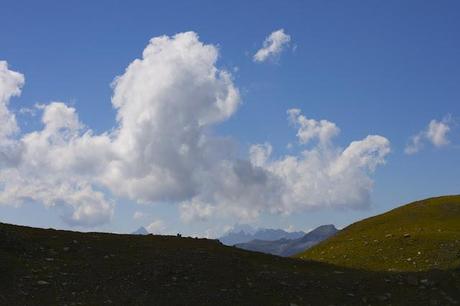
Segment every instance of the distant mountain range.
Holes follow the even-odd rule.
[[[231,246],[248,242],[255,240],[273,241],[283,239],[297,239],[303,237],[306,233],[302,231],[294,232],[289,232],[279,229],[255,229],[248,225],[236,225],[233,229],[218,239],[224,244]]]
[[[262,239],[255,239],[248,242],[235,244],[236,247],[247,250],[271,254],[281,256],[291,256],[297,254],[306,250],[328,238],[334,235],[338,232],[334,225],[323,225],[298,238],[291,239],[284,237],[280,239],[270,241]],[[277,231],[281,230],[272,230]]]
[[[130,234],[134,235],[147,235],[150,233],[142,226],[135,231]]]

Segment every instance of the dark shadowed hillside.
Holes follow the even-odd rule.
[[[223,245],[213,240],[148,235],[144,236],[72,232],[40,229],[0,224],[0,305],[291,305],[429,305],[448,305],[460,300],[460,271],[456,270],[413,273],[399,273],[358,271],[330,265],[301,260],[254,253]]]
[[[383,214],[357,222],[342,230],[335,236],[303,253],[299,254],[300,258],[309,259],[354,268],[361,268],[379,271],[383,270],[396,271],[420,271],[434,269],[460,268],[460,196],[445,196],[415,202],[395,209]]]

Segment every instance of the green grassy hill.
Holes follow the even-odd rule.
[[[425,271],[433,269],[452,269],[460,267],[460,196],[444,196],[415,202],[395,209],[383,214],[352,224],[333,237],[295,257],[318,261],[346,267],[379,271]]]

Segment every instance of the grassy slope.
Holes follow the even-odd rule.
[[[424,271],[432,269],[451,269],[460,267],[460,196],[445,196],[416,202],[397,208],[381,215],[369,218],[351,225],[340,232],[335,236],[312,248],[296,256],[301,258],[335,264],[340,266],[378,271]]]
[[[203,239],[182,238],[169,236],[142,236],[71,232],[40,229],[0,224],[0,305],[232,305],[357,305],[402,305],[406,304],[421,305],[434,301],[434,305],[447,305],[460,299],[460,270],[413,273],[399,273],[358,271],[324,264],[251,252],[224,246],[215,241]]]

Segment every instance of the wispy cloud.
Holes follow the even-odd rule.
[[[256,62],[263,62],[269,59],[272,59],[277,57],[289,43],[291,39],[290,35],[286,34],[283,29],[281,29],[271,33],[268,37],[264,40],[262,48],[260,49],[254,54],[253,59]]]
[[[448,138],[448,134],[451,129],[450,125],[451,121],[451,116],[446,116],[442,121],[438,121],[434,119],[429,122],[427,128],[413,136],[411,138],[405,149],[405,153],[410,155],[418,152],[424,147],[425,143],[429,143],[436,147],[442,147],[447,145],[451,142]]]
[[[140,211],[135,211],[133,215],[133,219],[136,220],[141,220],[146,217],[146,214]]]
[[[166,228],[166,226],[163,220],[159,220],[159,219],[151,222],[146,228],[149,233],[156,234],[165,234]]]

